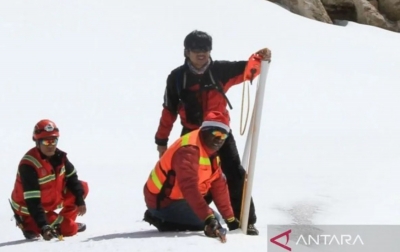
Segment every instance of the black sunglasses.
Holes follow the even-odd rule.
[[[211,47],[199,47],[195,48],[190,48],[189,51],[196,53],[203,53],[201,52],[205,53],[211,51],[210,48]]]

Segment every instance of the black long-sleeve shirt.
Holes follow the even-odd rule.
[[[52,165],[53,169],[60,165],[64,157],[65,159],[66,186],[72,193],[76,197],[75,204],[78,206],[85,205],[83,197],[84,193],[82,185],[79,180],[75,169],[73,165],[65,156],[65,153],[57,149],[55,155],[54,155],[48,159],[49,163]],[[25,191],[39,191],[40,189],[37,172],[36,173],[35,167],[28,165],[24,164],[19,166],[19,172],[24,192]],[[30,198],[25,200],[28,210],[31,216],[35,221],[38,227],[41,228],[48,224],[46,218],[44,210],[42,206],[40,198]],[[42,158],[45,159],[46,157],[41,154]]]

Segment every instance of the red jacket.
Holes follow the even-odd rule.
[[[62,161],[54,170],[51,164],[43,159],[42,159],[38,148],[34,147],[26,153],[20,162],[20,165],[26,164],[35,167],[40,187],[40,191],[25,191],[19,173],[17,175],[12,196],[12,205],[18,214],[23,215],[30,215],[25,200],[32,198],[40,198],[44,211],[52,211],[58,207],[62,202],[63,198],[62,193],[66,185],[65,155],[62,160]]]
[[[192,145],[192,144],[180,147],[181,141],[179,140],[173,144],[161,158],[155,169],[159,168],[160,162],[165,173],[172,169],[175,173],[175,182],[171,194],[185,199],[199,218],[204,220],[213,213],[211,209],[204,199],[205,193],[207,193],[208,189],[202,191],[198,188],[204,185],[199,185],[199,181],[204,179],[199,179],[199,163],[201,147]],[[214,202],[224,219],[230,219],[234,216],[229,197],[229,194],[226,182],[218,163],[215,155],[214,158],[210,158],[213,167],[217,167],[211,179],[211,184],[207,187],[212,195]],[[145,201],[148,208],[157,209],[157,194],[150,192],[155,190],[152,181],[152,174],[149,179],[144,188]],[[168,197],[160,202],[160,208],[166,207],[174,200]],[[198,131],[194,131],[189,134],[195,135],[198,136]],[[164,167],[170,164],[170,168]],[[164,183],[162,179],[161,184]]]
[[[168,77],[164,98],[162,114],[155,138],[156,145],[166,146],[174,123],[179,113],[181,120],[181,124],[186,128],[193,130],[199,128],[206,115],[211,111],[219,111],[225,115],[229,119],[229,113],[227,109],[227,100],[224,96],[231,86],[244,82],[244,72],[248,61],[239,61],[235,62],[223,61],[212,61],[206,71],[201,75],[197,75],[191,72],[186,64],[173,70]]]

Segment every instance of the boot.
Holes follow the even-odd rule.
[[[82,223],[80,223],[76,222],[76,223],[78,227],[78,231],[76,232],[82,232],[86,230],[86,224]]]
[[[256,236],[259,235],[259,231],[257,229],[254,225],[255,224],[248,224],[247,233],[247,235],[252,235]]]
[[[27,240],[30,240],[35,239],[40,237],[40,234],[38,234],[32,231],[26,231],[24,230],[22,231],[24,236]]]
[[[77,232],[82,232],[86,230],[86,224],[82,223],[76,222],[77,226]],[[60,224],[58,224],[54,226],[54,230],[58,233],[56,234],[62,235],[60,227]]]

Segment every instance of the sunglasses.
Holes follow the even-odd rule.
[[[225,140],[228,136],[229,135],[218,130],[214,130],[213,132],[212,130],[212,135],[216,137],[221,138],[223,140]]]
[[[58,138],[54,138],[56,139],[44,139],[40,140],[40,143],[45,146],[51,146],[49,145],[53,146],[57,145],[58,141]]]
[[[191,48],[190,51],[194,53],[205,53],[210,51],[210,47],[193,47],[195,48]]]

